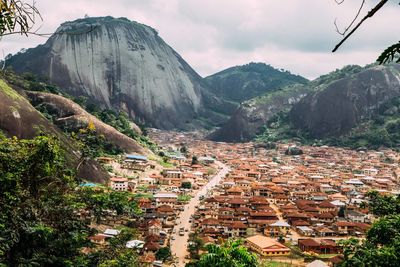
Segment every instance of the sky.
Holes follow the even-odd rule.
[[[158,30],[161,37],[185,59],[200,75],[204,77],[233,66],[246,64],[250,62],[263,62],[305,77],[312,79],[349,64],[365,65],[374,62],[384,48],[399,41],[398,30],[400,23],[400,7],[397,0],[393,0],[371,19],[362,25],[356,33],[335,53],[330,53],[334,46],[343,37],[336,32],[334,24],[335,19],[341,30],[352,21],[360,6],[361,0],[345,0],[340,6],[333,0],[178,0],[56,0],[36,0],[36,5],[44,20],[36,22],[36,29],[41,33],[53,33],[61,23],[89,16],[105,16],[124,17],[150,26]],[[45,42],[47,37],[11,35],[3,37],[0,43],[1,58],[10,53],[15,53],[24,48],[34,47]],[[367,0],[361,14],[365,15],[378,0]]]

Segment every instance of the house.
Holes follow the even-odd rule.
[[[142,249],[145,243],[144,241],[138,240],[131,240],[126,243],[126,247],[129,248],[136,249],[134,248],[138,249]]]
[[[277,241],[271,238],[261,235],[254,235],[256,236],[249,237],[246,239],[246,243],[249,247],[252,250],[258,253],[263,256],[288,256],[290,253],[290,249],[285,246]]]
[[[161,225],[160,221],[156,220],[150,220],[148,223],[148,231],[149,235],[159,236],[162,229],[162,225]]]
[[[212,164],[215,162],[215,159],[211,157],[199,157],[198,160],[199,163],[207,165]]]
[[[357,211],[353,210],[347,210],[345,214],[345,218],[349,220],[350,221],[355,222],[359,222],[364,223],[366,221],[367,215]]]
[[[125,159],[122,165],[122,168],[135,170],[144,171],[149,167],[148,160],[146,156],[130,154],[129,154],[127,155],[126,155]]]
[[[310,236],[314,235],[314,230],[310,228],[307,226],[298,226],[296,227],[299,232],[303,235],[306,236]]]
[[[128,189],[128,179],[126,178],[118,177],[114,177],[110,179],[110,186],[113,190],[118,191],[127,191]]]
[[[356,226],[354,222],[340,221],[337,222],[333,224],[334,228],[339,235],[346,235],[351,234],[355,232],[355,226]]]
[[[106,244],[106,240],[107,236],[103,234],[97,234],[97,235],[89,237],[89,240],[93,243],[99,245],[104,245]]]
[[[165,177],[167,178],[171,178],[169,179],[174,178],[179,179],[183,178],[183,173],[181,171],[175,170],[169,170],[165,171]]]
[[[163,205],[168,205],[173,207],[177,202],[177,198],[178,198],[177,194],[173,193],[158,193],[154,195],[154,198],[156,202],[156,205],[157,207]]]
[[[286,236],[289,231],[290,227],[290,226],[287,222],[283,221],[277,221],[275,222],[270,224],[264,229],[264,233],[266,236],[275,237],[282,235],[282,236]]]
[[[340,252],[340,248],[336,243],[334,240],[328,239],[315,239],[310,238],[306,239],[299,239],[298,242],[298,246],[302,251],[318,253],[319,254],[335,254]]]
[[[112,229],[107,229],[104,231],[104,235],[107,237],[113,237],[117,236],[120,232],[120,230]]]

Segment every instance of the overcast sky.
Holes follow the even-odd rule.
[[[341,37],[335,32],[334,21],[336,17],[339,27],[343,28],[353,19],[362,0],[347,0],[341,5],[337,5],[334,0],[157,0],[44,0],[36,0],[36,4],[43,17],[43,22],[39,22],[40,32],[54,32],[61,22],[82,18],[86,14],[90,16],[104,16],[125,17],[148,25],[158,30],[161,37],[171,46],[203,77],[232,66],[245,64],[251,62],[264,62],[278,68],[282,68],[309,78],[314,78],[348,64],[358,64],[363,65],[374,62],[381,50],[399,40],[398,27],[400,23],[400,15],[398,1],[394,0],[360,28],[338,52],[332,54],[331,50]],[[41,37],[7,36],[0,41],[0,46],[5,55],[18,52],[21,48],[29,48],[45,42],[46,38]],[[377,0],[367,0],[363,15],[370,9]]]

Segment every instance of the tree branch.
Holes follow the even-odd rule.
[[[365,2],[365,0],[362,0],[362,2],[360,6],[356,15],[350,24],[346,27],[345,28],[343,32],[340,32],[340,31],[337,24],[337,18],[335,18],[334,24],[337,32],[341,35],[344,36],[347,32],[353,25],[359,16],[364,6]],[[344,2],[344,0],[340,3],[340,4]]]
[[[338,48],[355,32],[364,22],[366,20],[369,18],[370,18],[375,15],[375,13],[381,9],[388,1],[389,0],[381,0],[375,7],[371,9],[368,13],[352,30],[336,45],[332,51],[333,52],[337,51]]]

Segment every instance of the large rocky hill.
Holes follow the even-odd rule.
[[[69,94],[75,96],[85,95],[94,103],[104,108],[119,110],[124,110],[136,122],[144,123],[149,126],[167,129],[175,128],[186,129],[205,121],[201,118],[207,117],[207,123],[218,123],[224,120],[224,116],[219,114],[218,108],[222,102],[204,88],[208,86],[199,75],[183,60],[181,56],[162,40],[154,28],[123,18],[103,17],[93,17],[63,23],[45,44],[10,57],[7,62],[16,72],[31,72],[37,75],[48,77],[51,82],[56,84]],[[214,106],[218,113],[212,112]]]
[[[294,103],[298,101],[310,91],[310,87],[301,84],[291,85],[276,91],[270,92],[263,95],[244,102],[240,106],[233,114],[229,120],[220,128],[209,135],[210,140],[229,142],[243,142],[252,140],[257,134],[261,133],[263,126],[266,125],[267,121],[280,112],[288,111]]]
[[[268,92],[263,95],[244,102],[225,125],[210,135],[211,139],[219,141],[237,142],[248,141],[260,134],[265,141],[276,141],[286,137],[315,138],[337,137],[347,134],[361,123],[375,118],[380,107],[388,103],[388,101],[400,95],[400,78],[399,73],[400,65],[396,64],[381,66],[371,65],[366,67],[354,66],[347,66],[320,77],[305,84],[290,85],[283,88]]]
[[[304,98],[298,103],[294,105],[290,112],[290,119],[295,127],[307,131],[312,137],[319,138],[340,136],[348,133],[361,122],[373,118],[378,112],[380,107],[392,99],[400,96],[400,64],[391,64],[368,67],[344,78],[338,79],[330,83],[322,90],[317,90]]]

